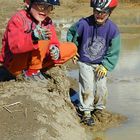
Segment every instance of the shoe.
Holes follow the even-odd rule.
[[[93,112],[94,115],[102,115],[100,116],[104,115],[104,109],[95,109]]]
[[[80,117],[81,121],[84,115],[84,112],[80,110],[78,106],[75,106],[76,110],[76,114]]]
[[[39,70],[38,72],[34,74],[34,73],[30,76],[27,75],[25,70],[24,69],[22,75],[24,80],[27,81],[37,81],[45,83],[43,82],[45,82],[46,84],[47,80]]]
[[[95,109],[93,113],[95,115],[99,122],[103,122],[106,121],[106,120],[108,116],[108,114],[103,110],[105,109]]]
[[[86,114],[88,113],[84,113],[84,115],[81,121],[81,123],[84,123],[86,125],[91,126],[95,125],[95,122],[90,113]]]

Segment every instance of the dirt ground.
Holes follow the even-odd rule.
[[[2,82],[0,84],[0,116],[0,139],[5,140],[26,140],[24,139],[31,140],[69,140],[73,139],[82,140],[86,140],[86,136],[85,129],[89,129],[91,131],[106,130],[107,128],[114,127],[118,126],[122,121],[126,120],[126,117],[116,113],[112,113],[105,111],[103,116],[95,116],[96,122],[96,126],[88,128],[83,125],[79,123],[80,120],[76,113],[75,109],[70,100],[69,95],[69,88],[71,85],[68,79],[65,74],[67,70],[65,66],[60,67],[62,68],[57,67],[50,70],[49,74],[52,78],[48,80],[48,84],[33,82],[35,83],[16,82],[18,81]]]
[[[127,119],[126,117],[116,113],[105,111],[103,116],[94,116],[96,121],[96,125],[89,128],[79,123],[80,120],[76,114],[75,109],[70,100],[69,93],[69,87],[76,87],[77,83],[75,80],[66,76],[67,70],[71,69],[76,67],[70,61],[61,67],[55,67],[48,71],[48,73],[51,77],[47,84],[41,83],[29,83],[20,81],[16,81],[2,82],[0,84],[0,121],[0,139],[3,140],[66,140],[86,140],[86,134],[85,130],[88,129],[92,132],[94,131],[105,130],[109,128],[118,126],[121,123]],[[72,0],[70,1],[66,0],[62,0],[62,6],[55,8],[55,15],[52,15],[53,18],[69,18],[80,17],[88,15],[92,13],[88,3],[86,3],[86,0],[81,0],[81,4],[76,0]],[[2,0],[0,3],[1,12],[0,10],[0,38],[1,38],[5,27],[8,20],[11,14],[13,14],[16,10],[21,8],[21,3],[17,0],[12,0],[15,3],[11,3],[11,0],[7,0],[7,1]],[[126,5],[120,5],[120,8],[124,7],[127,9],[135,8],[136,9],[139,7],[135,5]],[[119,11],[116,10],[116,14],[114,14],[114,17],[118,18]]]

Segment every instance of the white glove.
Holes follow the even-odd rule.
[[[58,47],[55,46],[57,45],[51,45],[50,48],[50,56],[51,56],[53,60],[58,60],[60,56],[60,51]]]

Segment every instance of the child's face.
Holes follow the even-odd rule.
[[[35,19],[39,22],[43,21],[50,13],[53,9],[53,6],[52,5],[42,4],[34,3],[31,8],[30,12]]]
[[[105,12],[101,12],[97,10],[94,10],[94,16],[97,23],[97,24],[101,24],[100,25],[105,23],[105,22],[108,18],[110,15],[110,13]]]

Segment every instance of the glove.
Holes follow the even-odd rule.
[[[35,41],[41,40],[45,40],[49,39],[47,33],[47,29],[41,28],[40,24],[39,26],[38,24],[36,27],[32,32],[32,39]]]
[[[103,65],[99,65],[98,67],[97,65],[96,71],[95,69],[97,79],[99,80],[103,78],[105,75],[106,77],[107,71],[107,70]]]
[[[80,57],[78,53],[76,53],[76,54],[72,59],[73,63],[76,64],[79,58]]]
[[[60,51],[57,46],[56,48],[56,45],[51,45],[50,48],[50,56],[51,56],[53,60],[58,60],[60,55]]]

